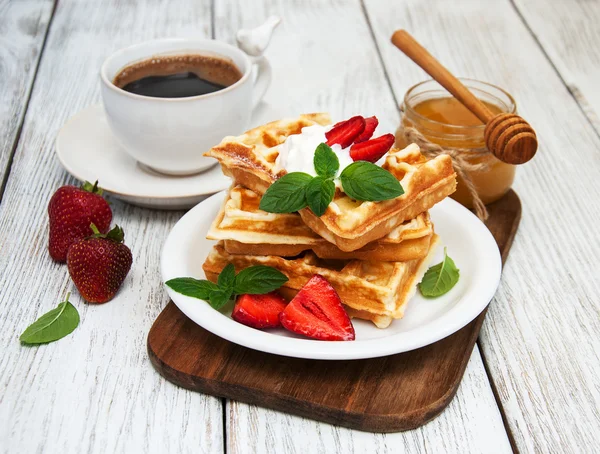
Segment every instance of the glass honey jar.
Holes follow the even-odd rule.
[[[480,164],[477,170],[467,171],[482,202],[487,205],[499,199],[511,188],[515,175],[515,166],[498,160],[492,153],[486,152],[484,137],[485,125],[472,113],[435,81],[429,80],[415,85],[406,92],[401,110],[401,125],[396,134],[397,145],[401,147],[407,146],[404,128],[414,127],[426,140],[446,148],[455,148],[464,150],[460,155],[470,164]],[[461,82],[494,113],[516,113],[516,105],[512,96],[500,88],[490,84],[472,79],[460,78]],[[457,191],[450,196],[468,208],[473,208],[473,197],[466,187],[462,179],[458,177]]]

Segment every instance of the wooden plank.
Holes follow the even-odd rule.
[[[542,0],[514,0],[513,3],[556,68],[566,85],[598,132],[600,133],[600,92],[597,86],[600,79],[600,30],[598,26],[600,22],[600,7],[597,1],[565,0],[560,1]]]
[[[54,0],[34,0],[20,1],[0,0],[0,68],[0,78],[2,85],[0,92],[0,201],[9,168],[12,155],[17,142],[31,88],[35,75],[41,50],[52,14]]]
[[[398,114],[359,1],[313,2],[309,1],[289,3],[269,2],[252,2],[217,0],[215,6],[216,38],[231,41],[237,28],[255,26],[271,14],[277,14],[284,18],[280,28],[276,31],[266,55],[273,65],[274,81],[254,119],[255,124],[289,115],[312,111],[330,111],[335,119],[342,119],[356,113],[379,116],[381,131],[393,131],[398,123]],[[228,407],[227,450],[233,452],[313,452],[313,449],[330,452],[352,447],[354,441],[360,439],[363,446],[378,446],[381,451],[396,449],[399,443],[409,449],[420,450],[451,446],[457,431],[461,433],[460,443],[455,443],[453,450],[464,446],[473,446],[480,451],[492,445],[500,452],[511,450],[477,350],[474,358],[455,400],[442,416],[420,431],[393,435],[379,435],[337,428],[333,426],[233,402]],[[472,416],[474,407],[478,408],[477,424],[464,424]],[[453,425],[462,427],[455,431]]]
[[[262,452],[309,453],[379,453],[398,452],[421,453],[463,453],[468,452],[507,453],[511,450],[496,403],[491,395],[478,348],[475,347],[456,397],[441,415],[421,428],[407,432],[380,434],[358,431],[316,422],[307,419],[232,401],[228,402],[226,412],[227,451],[236,454]]]
[[[60,0],[56,10],[0,211],[0,280],[2,287],[0,294],[0,382],[3,386],[0,401],[0,452],[219,452],[223,450],[222,403],[220,399],[189,392],[171,385],[152,369],[146,353],[146,337],[151,324],[167,302],[159,274],[159,258],[163,240],[181,214],[139,209],[111,199],[114,220],[124,227],[126,239],[134,254],[133,268],[115,300],[103,305],[86,305],[80,298],[70,280],[65,266],[53,263],[47,252],[47,203],[54,190],[62,184],[73,181],[61,167],[54,154],[54,140],[59,129],[69,117],[90,104],[100,102],[98,70],[104,58],[118,48],[155,37],[186,35],[211,35],[210,0],[192,2],[182,0],[135,2],[125,1],[97,2]],[[71,300],[81,313],[81,324],[73,334],[53,344],[31,348],[19,345],[18,337],[27,325],[55,305],[69,290],[74,292]]]
[[[365,5],[397,99],[401,99],[410,85],[425,78],[424,73],[390,44],[389,39],[395,28],[406,28],[456,74],[486,80],[505,88],[516,97],[521,115],[537,129],[541,145],[537,157],[530,163],[519,168],[515,188],[523,203],[523,217],[506,266],[499,290],[489,310],[481,335],[481,346],[517,447],[522,452],[588,452],[596,450],[600,437],[600,359],[599,281],[593,277],[600,250],[596,232],[600,217],[600,187],[597,183],[600,172],[600,139],[509,1],[483,2],[433,0],[389,3],[383,0],[366,0]]]

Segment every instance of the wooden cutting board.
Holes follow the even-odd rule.
[[[485,311],[469,324],[454,334],[429,346],[413,351],[381,358],[345,361],[308,360],[284,357],[252,350],[221,339],[197,325],[183,314],[171,301],[154,323],[149,333],[147,344],[149,356],[156,370],[168,380],[182,387],[208,394],[258,405],[350,428],[375,432],[394,432],[417,428],[439,415],[454,397],[465,370],[485,315]],[[511,190],[504,198],[488,207],[490,215],[487,225],[498,244],[504,264],[520,220],[521,205],[517,194]]]

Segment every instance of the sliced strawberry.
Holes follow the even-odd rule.
[[[343,148],[350,146],[354,141],[365,129],[365,119],[361,116],[355,116],[344,122],[335,126],[325,134],[327,139],[327,145],[331,146],[335,144],[339,144]]]
[[[370,139],[378,125],[378,119],[374,116],[365,118],[365,128],[363,132],[355,139],[354,143],[360,143]]]
[[[339,295],[326,279],[320,275],[316,274],[307,282],[287,306],[280,316],[282,326],[291,331],[316,339],[322,340],[343,341],[355,339],[355,332],[350,319],[342,305]]]
[[[245,294],[238,297],[232,313],[232,318],[236,321],[243,324],[257,329],[270,328],[281,326],[280,319],[280,315],[287,305],[286,302],[276,291],[271,293],[260,295],[253,295]]]
[[[358,160],[373,162],[373,163],[377,161],[390,150],[394,143],[395,139],[393,134],[389,133],[375,139],[372,139],[361,143],[357,143],[351,146],[350,155],[354,161],[360,161]]]

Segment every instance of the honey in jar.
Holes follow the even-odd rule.
[[[435,81],[426,81],[414,86],[406,93],[402,110],[402,127],[414,127],[429,141],[445,147],[466,149],[462,156],[471,164],[486,164],[483,170],[468,172],[480,197],[484,204],[492,203],[502,197],[511,187],[515,174],[515,166],[500,161],[493,154],[480,152],[485,148],[484,133],[485,125],[472,113]],[[516,113],[516,106],[512,97],[502,89],[486,83],[469,79],[460,79],[494,114],[505,112]],[[458,177],[457,191],[450,196],[467,207],[472,208],[473,201],[462,180]],[[397,143],[401,146],[407,146],[403,134],[397,134]]]

